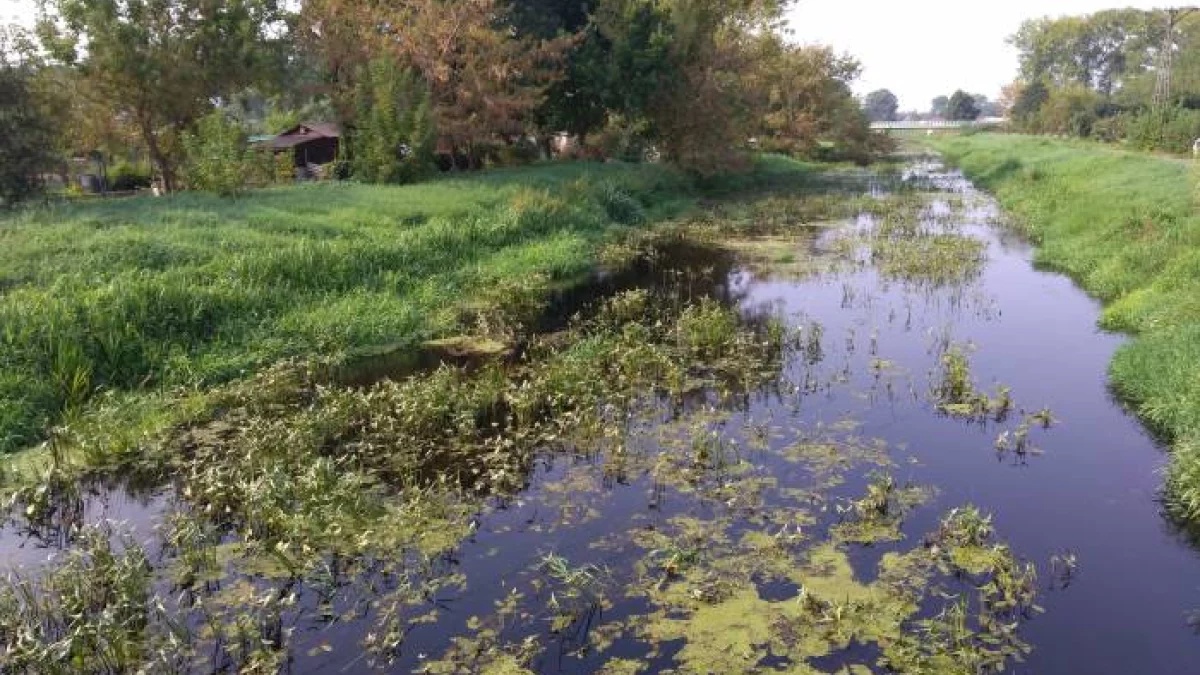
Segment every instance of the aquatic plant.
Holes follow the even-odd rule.
[[[966,354],[966,348],[959,345],[949,344],[941,354],[938,370],[933,377],[932,385],[932,393],[940,411],[952,416],[985,420],[991,418],[1002,422],[1014,405],[1009,387],[999,386],[994,397],[978,390],[971,375],[970,362]]]
[[[115,534],[110,527],[83,527],[75,536],[75,546],[65,553],[59,564],[34,576],[11,573],[0,583],[0,641],[4,646],[0,662],[6,672],[114,673],[134,671],[148,659],[147,633],[150,626],[151,566],[144,550],[133,539],[125,538],[114,545]]]

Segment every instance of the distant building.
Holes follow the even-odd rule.
[[[297,125],[273,137],[269,142],[274,153],[292,152],[294,159],[294,166],[301,168],[332,163],[337,157],[341,134],[339,126],[335,123],[311,123],[306,122]]]

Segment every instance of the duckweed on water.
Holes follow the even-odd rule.
[[[921,546],[902,553],[889,551],[880,563],[876,582],[859,582],[844,551],[837,544],[821,543],[795,554],[782,539],[768,549],[756,538],[744,537],[741,552],[722,556],[712,552],[676,580],[646,591],[661,610],[633,620],[633,628],[656,644],[684,641],[676,657],[684,672],[781,672],[761,664],[768,660],[789,664],[787,672],[819,673],[809,662],[855,643],[876,645],[881,655],[875,665],[898,672],[971,674],[996,671],[1028,649],[1012,632],[1023,616],[1038,610],[1033,602],[1035,579],[1032,568],[1015,560],[1004,546],[993,543],[989,520],[970,507],[951,512]],[[764,600],[752,580],[760,575],[786,578],[797,584],[796,596],[783,600]],[[931,598],[946,597],[944,609],[927,619],[917,618],[918,607]],[[729,544],[727,539],[711,538],[710,551]]]

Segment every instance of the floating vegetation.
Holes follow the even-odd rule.
[[[479,301],[454,305],[453,336],[345,355],[328,363],[282,362],[245,380],[178,398],[179,410],[131,428],[97,407],[62,429],[47,470],[9,490],[14,525],[67,551],[0,587],[0,669],[20,672],[53,662],[56,672],[197,672],[373,669],[423,673],[509,675],[570,670],[627,675],[640,672],[977,673],[1002,671],[1029,653],[1020,626],[1036,611],[1037,571],[996,538],[990,517],[970,505],[947,510],[937,486],[920,483],[928,456],[889,426],[933,399],[940,414],[997,426],[996,449],[1021,457],[1036,451],[1029,437],[1055,423],[1049,410],[1021,411],[1006,386],[984,394],[972,378],[967,347],[953,343],[950,325],[937,338],[938,365],[927,392],[911,378],[925,326],[973,301],[950,286],[970,282],[984,261],[984,245],[954,229],[965,200],[931,194],[919,179],[889,195],[866,174],[849,172],[834,182],[845,194],[760,193],[714,204],[671,226],[629,233],[603,246],[596,286],[553,294],[548,277],[506,280],[471,293]],[[148,477],[165,492],[153,533],[95,526],[83,476],[116,472]],[[825,291],[793,308],[739,287],[749,277]],[[640,223],[650,205],[605,186],[598,198],[613,222]],[[1050,588],[1068,587],[1078,561],[1066,550],[1049,561]]]
[[[931,493],[929,489],[914,485],[897,486],[895,479],[888,473],[875,473],[869,477],[864,496],[849,501],[848,507],[837,507],[844,519],[830,528],[831,537],[836,541],[850,543],[869,544],[902,539],[901,527],[905,513],[926,501]]]
[[[1004,420],[1013,406],[1013,402],[1010,389],[1000,385],[992,396],[978,390],[972,378],[969,360],[964,347],[957,345],[950,345],[939,357],[939,367],[932,384],[933,396],[941,412],[952,416],[984,420],[991,418],[998,422]]]
[[[721,550],[674,581],[645,591],[659,610],[631,620],[631,628],[657,645],[684,640],[674,660],[687,672],[758,672],[758,664],[769,658],[800,669],[813,660],[854,644],[876,646],[880,654],[877,666],[900,672],[972,673],[996,671],[1012,659],[1019,660],[1028,648],[1012,632],[1021,619],[1038,609],[1034,602],[1036,586],[1032,568],[1016,560],[1003,545],[993,543],[989,520],[970,507],[951,511],[921,546],[902,553],[887,553],[879,565],[878,579],[868,584],[857,579],[845,552],[835,543],[819,543],[795,553],[780,541],[776,547],[757,537],[744,537],[740,543],[715,538],[711,548]],[[759,577],[789,578],[797,587],[796,595],[782,600],[763,599],[752,580]],[[919,618],[919,607],[933,598],[946,598],[943,609],[927,618]]]

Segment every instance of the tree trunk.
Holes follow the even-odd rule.
[[[139,126],[153,165],[157,166],[162,180],[162,187],[165,194],[175,191],[175,184],[173,168],[161,149],[151,123],[145,116],[139,115]]]

